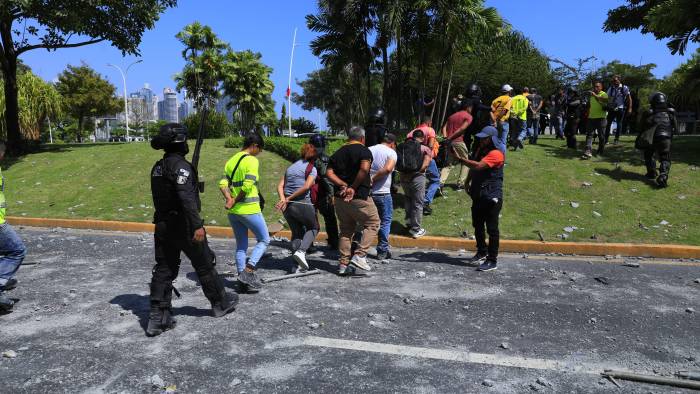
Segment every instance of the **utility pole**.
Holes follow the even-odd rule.
[[[128,107],[127,92],[126,77],[130,68],[134,65],[142,62],[142,60],[137,60],[129,65],[124,72],[120,67],[113,64],[107,64],[107,66],[113,67],[117,69],[120,73],[122,77],[123,81],[123,89],[124,103],[125,119],[126,133],[126,137],[127,143],[129,140],[129,118]]]
[[[296,44],[296,40],[297,28],[294,29],[293,42],[291,52],[290,61],[289,74],[287,94],[288,104],[287,108],[288,120],[288,131],[291,137],[292,128],[291,125],[291,88],[292,70],[294,51]]]

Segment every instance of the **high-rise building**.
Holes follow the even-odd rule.
[[[165,88],[163,91],[163,100],[158,103],[158,111],[159,119],[163,120],[169,123],[178,123],[178,101],[176,92],[170,88]]]
[[[140,117],[144,123],[154,121],[158,118],[157,107],[157,97],[147,82],[143,87],[136,92],[130,94],[130,98],[141,98],[143,101]],[[131,116],[130,119],[131,122]]]
[[[229,122],[233,123],[233,118],[234,112],[233,108],[227,110],[227,107],[231,101],[230,96],[223,96],[217,100],[215,108],[216,111],[225,115]]]

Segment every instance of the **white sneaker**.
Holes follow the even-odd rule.
[[[292,255],[293,259],[300,268],[304,270],[308,270],[309,266],[306,260],[305,256],[305,252],[301,251],[302,250],[298,250]]]
[[[361,257],[358,255],[354,255],[349,263],[361,269],[366,271],[370,271],[371,269],[370,265],[367,262],[366,257]]]
[[[415,231],[410,231],[411,236],[415,239],[419,238],[424,236],[427,232],[424,228],[420,228],[419,230]]]

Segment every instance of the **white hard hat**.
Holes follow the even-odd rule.
[[[511,91],[514,89],[508,84],[506,84],[502,86],[502,92],[506,93]]]

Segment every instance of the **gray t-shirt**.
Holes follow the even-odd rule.
[[[288,167],[285,174],[284,192],[285,196],[289,196],[302,187],[303,187],[306,180],[306,172],[309,165],[309,161],[298,160]],[[310,204],[310,192],[307,191],[305,195],[298,198],[295,200],[307,200]],[[311,170],[308,176],[312,176],[315,178],[317,175],[317,171],[315,167],[311,165]]]
[[[370,176],[373,176],[386,165],[386,162],[390,159],[396,162],[397,158],[397,153],[389,147],[383,144],[379,144],[371,147],[368,149],[372,152],[373,159],[370,171]],[[371,190],[372,194],[386,194],[390,193],[391,179],[391,175],[387,175],[379,179],[375,180]]]

